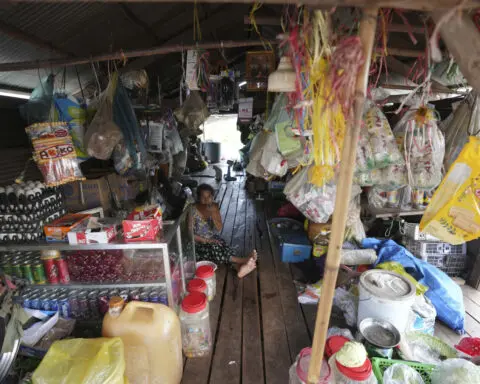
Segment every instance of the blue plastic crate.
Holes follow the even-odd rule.
[[[280,243],[280,253],[282,262],[291,263],[295,263],[304,261],[309,259],[312,251],[312,247],[308,239],[306,234],[302,232],[296,232],[292,233],[286,234],[281,235],[278,239]]]

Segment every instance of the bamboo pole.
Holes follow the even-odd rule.
[[[308,374],[308,384],[317,384],[321,370],[327,333],[339,267],[348,209],[351,194],[353,173],[355,165],[357,145],[359,137],[368,78],[369,69],[377,21],[378,8],[364,8],[359,30],[359,35],[362,45],[365,61],[358,74],[356,82],[355,95],[353,106],[353,121],[351,121],[343,143],[340,171],[335,202],[335,208],[332,220],[332,229],[330,238],[320,299],[317,312],[311,358]]]
[[[43,68],[50,68],[88,64],[92,62],[96,62],[112,60],[124,60],[129,58],[162,55],[172,53],[185,51],[191,49],[213,49],[264,46],[269,43],[273,45],[277,44],[277,41],[255,40],[245,40],[243,41],[226,41],[203,43],[184,45],[180,44],[160,46],[146,49],[141,49],[115,52],[111,53],[95,55],[90,57],[76,58],[66,58],[43,60],[39,60],[11,63],[0,63],[0,72],[28,70]]]

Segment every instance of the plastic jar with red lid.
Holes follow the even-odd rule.
[[[188,284],[187,285],[187,290],[189,293],[198,292],[207,295],[207,290],[208,288],[206,283],[203,279],[195,278],[191,280],[190,280]]]
[[[180,316],[182,339],[182,346],[185,356],[189,358],[206,356],[210,353],[212,346],[212,339],[209,319],[208,302],[206,295],[199,292],[192,292],[183,299],[181,305]]]
[[[335,354],[330,357],[329,362],[330,367],[332,370],[334,378],[336,384],[377,384],[378,382],[373,372],[371,363],[369,359],[367,358],[362,366],[354,368],[350,367],[346,367],[342,365],[336,361],[336,356]]]
[[[213,300],[215,296],[216,292],[216,284],[215,271],[213,267],[208,265],[204,265],[197,268],[195,275],[195,277],[204,280],[207,285],[207,296],[209,301]]]

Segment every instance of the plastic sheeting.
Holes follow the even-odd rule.
[[[371,248],[376,250],[378,255],[377,264],[389,261],[396,261],[403,265],[406,271],[422,284],[428,286],[429,288],[425,295],[430,299],[436,310],[439,319],[458,333],[463,334],[465,313],[461,288],[448,276],[437,268],[420,259],[416,258],[407,250],[392,240],[381,240],[374,238],[368,238],[363,240],[362,245],[365,248]]]

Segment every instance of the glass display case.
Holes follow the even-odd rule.
[[[195,257],[193,227],[191,216],[191,209],[187,208],[177,220],[163,222],[163,229],[155,242],[126,242],[120,238],[109,243],[97,244],[70,245],[66,243],[37,243],[0,245],[0,266],[4,274],[25,285],[18,300],[25,308],[60,311],[60,315],[70,318],[85,319],[101,318],[108,308],[108,301],[111,296],[121,296],[128,300],[136,300],[165,303],[177,312],[186,287],[186,280],[193,275],[195,268]]]

